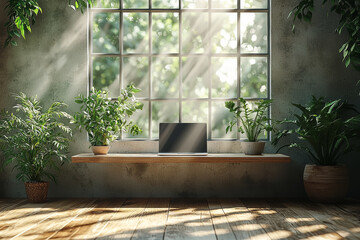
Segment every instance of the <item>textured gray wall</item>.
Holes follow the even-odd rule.
[[[51,184],[49,196],[56,197],[215,197],[303,197],[302,173],[307,160],[301,152],[291,151],[292,162],[288,164],[272,164],[254,163],[230,164],[66,164],[59,174],[57,183]],[[69,111],[72,113],[78,110],[73,102],[75,95],[86,93],[86,17],[68,8],[64,1],[40,1],[44,12],[38,19],[32,34],[28,35],[26,41],[19,40],[19,46],[0,50],[0,108],[7,107],[14,103],[10,94],[22,91],[31,95],[37,94],[45,104],[55,100],[60,100],[69,104]],[[295,36],[291,31],[291,23],[286,17],[296,1],[282,0],[272,0],[272,97],[275,101],[271,112],[275,119],[290,117],[294,109],[290,106],[291,102],[306,103],[312,95],[334,98],[347,98],[360,106],[359,90],[355,86],[356,80],[360,78],[359,73],[344,67],[337,50],[341,45],[341,39],[333,32],[338,20],[333,15],[327,16],[327,10],[320,7],[316,8],[313,24],[299,24]],[[10,168],[6,168],[0,175],[0,197],[25,197],[23,184],[17,181]],[[360,158],[355,153],[348,158],[351,171],[351,186],[349,194],[353,196],[360,196],[359,181]],[[113,151],[128,151],[157,152],[156,142],[140,143],[119,142],[113,147]],[[86,134],[76,132],[70,154],[89,152]],[[213,152],[224,151],[238,151],[240,144],[236,143],[213,144],[209,147]],[[6,37],[5,24],[6,14],[2,8],[6,0],[0,0],[0,42],[3,43]],[[271,146],[267,146],[267,152],[275,152]]]

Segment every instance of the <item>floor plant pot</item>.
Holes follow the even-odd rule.
[[[241,144],[242,149],[246,156],[247,155],[260,155],[264,152],[265,142],[248,142],[242,141]]]
[[[348,188],[349,180],[347,167],[343,166],[325,166],[311,165],[309,164],[305,166],[304,175],[304,185],[306,193],[308,197],[311,201],[325,203],[334,203],[343,201],[346,196]]]
[[[110,146],[91,146],[91,148],[94,154],[97,155],[107,155],[110,149]]]
[[[45,202],[47,197],[49,183],[47,182],[25,182],[25,187],[28,201],[34,203],[38,203]]]

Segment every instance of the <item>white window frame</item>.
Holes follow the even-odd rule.
[[[126,138],[122,137],[118,140],[131,141],[153,141],[159,140],[152,137],[152,107],[151,103],[154,101],[179,101],[179,122],[182,123],[182,101],[186,100],[197,101],[208,101],[208,141],[237,141],[241,139],[240,133],[237,133],[237,137],[233,139],[219,138],[212,138],[211,134],[212,128],[212,116],[211,103],[217,101],[236,101],[241,95],[241,74],[240,69],[242,57],[267,57],[267,98],[244,98],[249,101],[255,101],[263,99],[271,99],[271,17],[271,0],[267,0],[267,9],[241,9],[241,0],[237,0],[237,9],[211,9],[211,0],[209,0],[207,9],[181,9],[182,1],[180,0],[178,8],[164,9],[152,9],[152,1],[149,0],[149,8],[145,9],[123,9],[123,0],[120,0],[120,9],[102,8],[92,8],[88,7],[87,14],[88,29],[87,34],[87,43],[88,57],[87,61],[88,77],[88,95],[93,85],[92,68],[92,61],[93,57],[120,57],[120,87],[123,88],[123,62],[122,57],[140,57],[144,56],[149,57],[149,69],[152,69],[152,57],[161,56],[170,56],[179,58],[179,98],[152,98],[152,81],[151,70],[149,70],[149,98],[137,98],[148,103],[149,111],[149,138]],[[208,52],[199,54],[189,53],[186,54],[182,53],[182,12],[207,12],[209,17],[209,24],[211,32],[211,13],[237,13],[237,53],[211,53],[211,39],[209,39],[208,45]],[[209,69],[209,94],[208,98],[182,98],[182,57],[187,56],[203,56],[208,55],[210,60]],[[111,13],[120,13],[119,49],[119,53],[115,54],[101,53],[93,53],[92,34],[92,24],[93,14],[98,12]],[[179,53],[162,54],[160,53],[152,53],[152,13],[172,13],[179,13]],[[267,53],[241,53],[240,38],[240,19],[241,13],[267,13]],[[123,34],[123,13],[131,13],[133,12],[142,12],[149,13],[149,22],[148,26],[149,38],[149,53],[144,54],[138,53],[124,53],[122,40]],[[237,57],[237,98],[211,98],[212,80],[211,57]],[[270,132],[264,141],[271,139]],[[268,114],[271,118],[271,112],[268,108]]]

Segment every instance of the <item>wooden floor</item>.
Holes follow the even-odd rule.
[[[23,199],[13,200],[5,199],[0,201],[0,239],[127,239],[202,239],[206,240],[219,239],[349,239],[360,239],[360,204],[356,202],[334,205],[313,204],[306,201],[284,200],[204,199],[80,199],[52,200],[42,204],[32,204]]]

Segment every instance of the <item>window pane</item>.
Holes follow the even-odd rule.
[[[178,79],[179,63],[179,59],[176,57],[152,57],[152,91],[153,97],[158,98],[179,98],[179,83]]]
[[[158,138],[159,136],[159,123],[175,123],[179,122],[179,102],[177,101],[156,101],[152,102],[152,138]]]
[[[199,123],[208,123],[208,101],[185,101],[183,102],[182,103],[182,122],[189,123],[194,123],[192,122]]]
[[[204,53],[207,43],[207,38],[209,29],[208,24],[208,13],[183,13],[182,17],[183,21],[183,25],[182,48],[183,53]]]
[[[148,18],[148,13],[124,13],[123,25],[124,29],[123,36],[123,48],[125,53],[143,53],[148,52],[149,47]]]
[[[148,5],[148,0],[123,0],[123,7],[126,9],[135,9],[144,8],[148,8],[149,4]]]
[[[212,16],[212,52],[219,53],[237,53],[237,13],[213,13]]]
[[[141,89],[141,92],[137,93],[135,97],[148,97],[149,95],[149,61],[148,57],[123,57],[123,85],[124,87],[131,83],[135,83],[135,86]]]
[[[109,96],[112,97],[117,98],[120,92],[119,69],[119,57],[93,57],[93,85],[95,89],[99,90],[101,89],[109,91]]]
[[[182,67],[183,73],[182,78],[182,96],[186,98],[208,98],[209,78],[209,59],[206,55],[201,57],[182,57]]]
[[[268,67],[267,62],[267,57],[245,57],[241,59],[241,96],[251,98],[267,98],[267,67]]]
[[[268,49],[267,42],[267,13],[241,13],[241,21],[240,19],[241,27],[241,51],[244,53],[267,53]]]
[[[152,8],[166,8],[164,9],[178,8],[179,6],[179,0],[152,0]]]
[[[93,23],[93,53],[119,53],[119,13],[95,13]]]
[[[95,2],[93,6],[95,8],[119,8],[120,4],[119,5],[119,0],[99,0],[95,1]]]
[[[226,107],[225,109],[225,101],[214,101],[210,104],[212,104],[211,108],[212,116],[211,114],[212,124],[212,138],[236,138],[236,128],[233,128],[233,131],[226,134],[226,128],[229,122],[233,119],[232,115]]]
[[[259,9],[267,8],[267,0],[241,0],[241,8],[244,9],[258,8]]]
[[[221,58],[213,57],[212,60],[212,97],[218,97],[233,98],[237,96],[237,58]]]
[[[179,53],[179,13],[153,13],[152,34],[152,45],[154,53]]]
[[[185,8],[208,8],[208,0],[182,0],[182,7]]]
[[[124,133],[124,138],[148,138],[149,136],[149,120],[148,122],[149,116],[149,103],[146,101],[142,101],[143,105],[144,103],[143,109],[135,113],[131,116],[131,120],[138,126],[142,129],[142,132],[137,135],[134,136],[130,133]]]
[[[212,8],[221,8],[219,9],[229,8],[234,9],[232,8],[237,8],[237,0],[211,0],[212,2]]]

